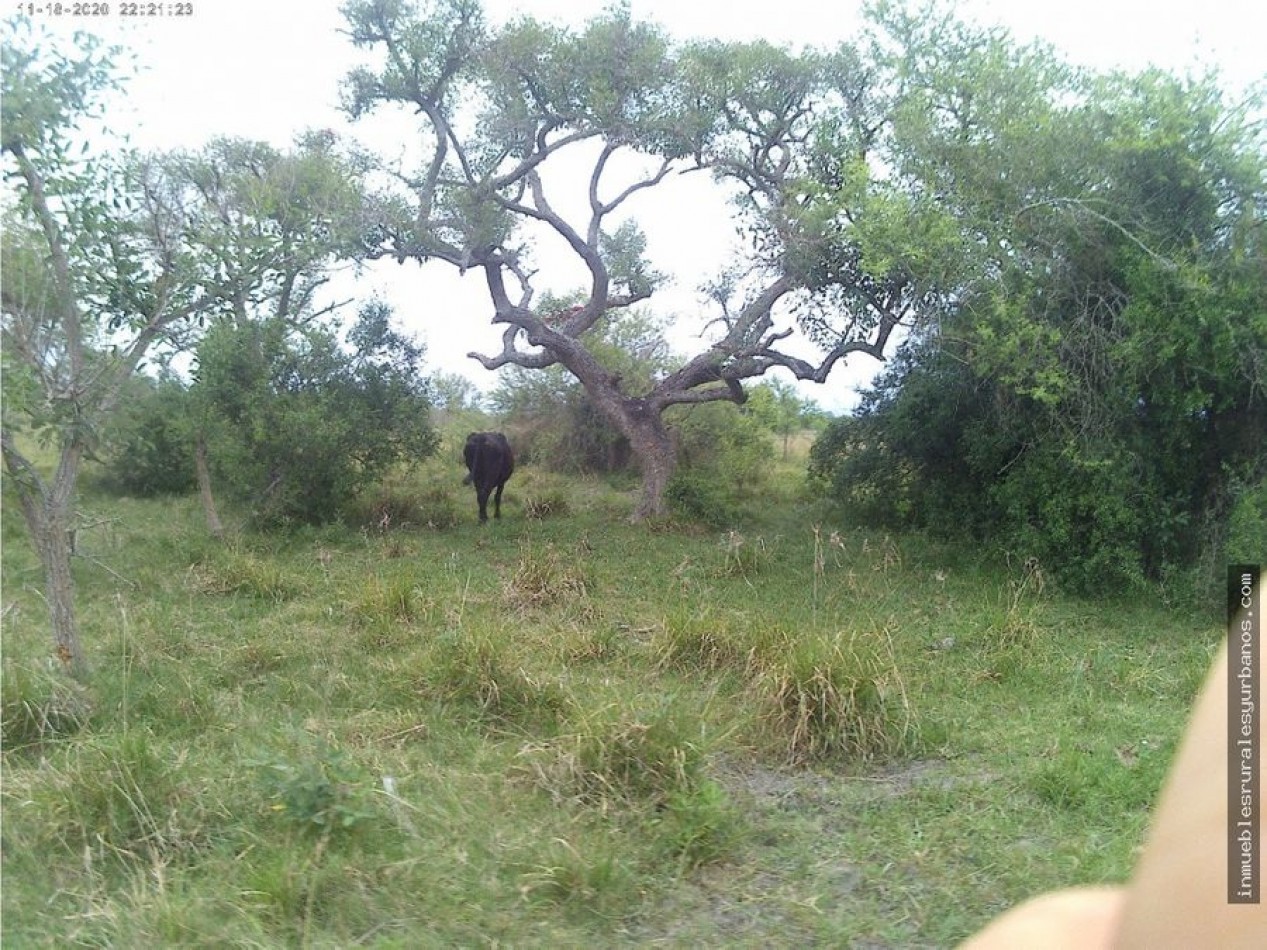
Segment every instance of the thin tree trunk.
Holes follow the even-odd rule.
[[[74,607],[74,588],[71,564],[73,549],[73,494],[83,447],[73,442],[63,446],[57,470],[51,482],[46,484],[30,463],[15,447],[8,431],[3,434],[3,454],[6,467],[12,478],[28,529],[42,565],[45,582],[44,594],[50,615],[55,652],[65,669],[77,679],[85,679],[90,671],[79,639]]]
[[[36,525],[30,525],[45,574],[45,594],[49,609],[56,654],[71,675],[82,680],[88,673],[87,662],[80,643],[74,609],[74,588],[71,564],[73,550],[72,529],[68,521],[72,513],[67,505],[63,510],[45,510]]]
[[[200,431],[196,439],[195,457],[199,492],[209,531],[212,537],[218,540],[223,539],[224,529],[218,514],[212,490],[205,437]]]

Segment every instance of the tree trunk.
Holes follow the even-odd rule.
[[[87,663],[79,639],[74,609],[74,589],[71,564],[73,550],[70,506],[66,505],[57,510],[45,509],[34,525],[29,523],[45,574],[45,595],[49,609],[56,654],[71,675],[82,680],[88,672]]]
[[[205,437],[200,431],[196,439],[196,449],[195,453],[197,480],[201,502],[205,515],[209,532],[214,539],[223,540],[224,530],[217,511],[212,490]]]
[[[640,463],[643,479],[640,499],[630,520],[636,522],[666,514],[665,490],[677,467],[676,449],[668,430],[658,412],[649,409],[639,400],[633,400],[627,407],[623,429]]]
[[[44,595],[49,610],[56,655],[71,676],[83,680],[89,672],[87,661],[79,640],[74,608],[74,590],[71,562],[73,550],[73,495],[83,446],[73,443],[63,446],[57,470],[51,482],[46,485],[29,461],[16,450],[9,433],[5,431],[3,441],[4,461],[14,484],[27,526],[41,562],[45,581]]]

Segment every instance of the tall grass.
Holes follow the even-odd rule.
[[[498,523],[480,529],[455,471],[435,469],[431,483],[401,479],[378,497],[388,521],[208,541],[194,499],[147,502],[92,498],[93,509],[113,522],[111,541],[75,563],[80,624],[97,673],[86,687],[68,685],[54,672],[34,561],[5,518],[3,681],[3,941],[6,946],[746,946],[952,945],[1011,901],[1050,887],[1124,879],[1219,625],[1144,604],[1095,605],[1062,597],[1033,571],[915,538],[869,534],[804,501],[790,475],[755,508],[716,528],[666,522],[649,529],[626,524],[630,487],[526,473]],[[445,526],[410,512],[413,501],[438,512],[451,495],[458,518]]]

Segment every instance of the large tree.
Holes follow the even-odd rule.
[[[929,300],[932,287],[900,259],[870,267],[853,236],[853,221],[884,188],[868,174],[884,156],[885,128],[901,90],[854,48],[796,55],[765,43],[675,45],[659,30],[617,7],[573,32],[524,17],[496,30],[487,25],[477,0],[435,0],[422,6],[400,0],[351,0],[344,7],[354,44],[380,53],[380,66],[355,70],[346,83],[346,106],[355,118],[383,105],[407,109],[420,117],[421,167],[400,170],[397,198],[384,202],[371,253],[479,271],[486,285],[494,323],[505,327],[501,353],[471,355],[489,369],[512,365],[536,370],[559,365],[581,382],[593,404],[624,434],[641,462],[644,482],[634,519],[659,513],[677,460],[663,413],[674,405],[745,399],[744,382],[779,366],[799,379],[823,382],[842,359],[858,351],[880,358],[896,326]],[[631,215],[639,200],[685,170],[709,173],[726,191],[747,250],[723,276],[710,275],[708,303],[698,315],[709,330],[703,350],[635,393],[597,359],[590,342],[602,320],[649,299],[665,280],[647,261],[645,235]],[[577,305],[559,311],[538,303],[534,241],[560,243],[570,260],[563,270],[582,275],[584,290]],[[819,349],[809,360],[786,347],[798,323]]]

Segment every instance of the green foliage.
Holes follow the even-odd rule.
[[[808,428],[818,428],[827,421],[824,414],[812,400],[799,397],[793,387],[778,380],[771,380],[748,389],[748,398],[743,407],[744,414],[752,416],[762,426],[781,438],[783,459],[787,459],[790,437]]]
[[[58,654],[77,677],[88,673],[75,619],[68,532],[73,522],[81,461],[93,454],[135,371],[157,351],[162,359],[190,343],[209,319],[225,316],[242,324],[263,312],[280,321],[310,319],[325,267],[336,254],[354,256],[362,251],[361,166],[340,154],[333,134],[305,134],[294,153],[285,156],[262,144],[218,139],[200,154],[135,155],[98,124],[116,80],[112,59],[88,33],[77,33],[69,46],[34,35],[30,22],[20,19],[5,25],[2,91],[7,115],[0,141],[14,200],[4,202],[3,423],[0,446],[46,572],[45,593]],[[142,434],[133,427],[131,448],[144,452],[145,478],[126,490],[158,490],[155,468],[174,450],[170,432]],[[58,447],[59,459],[49,479],[19,449],[17,435],[27,431]]]
[[[1153,751],[1137,759],[1135,752],[1113,754],[1110,749],[1064,748],[1048,762],[1037,768],[1028,780],[1028,786],[1038,800],[1048,805],[1067,810],[1094,820],[1108,801],[1116,806],[1144,812],[1154,806],[1165,771],[1166,757]]]
[[[143,731],[133,731],[88,743],[82,748],[80,760],[59,777],[60,787],[48,790],[40,804],[53,810],[54,821],[66,846],[77,854],[98,844],[124,860],[147,856],[154,860],[170,860],[199,843],[196,825],[200,816],[192,809],[182,809],[182,786],[180,775],[164,757],[162,745]]]
[[[519,878],[521,891],[526,898],[554,905],[559,905],[602,918],[613,916],[613,911],[626,901],[633,877],[612,850],[585,853],[563,838],[556,838],[544,848],[544,854],[534,863],[522,869]]]
[[[681,518],[716,528],[730,527],[740,518],[740,508],[734,503],[733,495],[719,479],[709,473],[680,470],[671,478],[665,492],[665,498],[671,512]]]
[[[1236,490],[1230,515],[1227,520],[1227,539],[1222,547],[1223,559],[1226,563],[1267,563],[1267,479],[1263,479],[1255,486]]]
[[[467,500],[466,494],[456,482],[447,482],[438,467],[439,459],[434,455],[431,463],[419,466],[407,460],[401,468],[389,471],[377,482],[364,488],[342,509],[343,521],[380,534],[400,530],[445,530],[453,527],[460,522],[461,503]]]
[[[321,741],[300,758],[276,757],[256,763],[271,810],[282,820],[303,832],[325,835],[346,834],[374,819],[376,814],[368,799],[368,778],[347,753]]]
[[[126,384],[120,407],[103,435],[101,483],[109,492],[140,497],[187,493],[195,488],[194,431],[191,396],[187,387],[173,379],[151,380],[145,377],[135,377]]]
[[[420,589],[411,577],[387,577],[375,576],[368,579],[355,609],[358,615],[368,623],[377,624],[395,624],[408,623],[417,619],[425,613],[426,605]]]
[[[732,527],[739,519],[740,510],[745,500],[760,494],[767,484],[769,461],[773,453],[772,445],[758,415],[744,413],[729,403],[713,403],[670,414],[679,454],[679,467],[668,484],[665,495],[670,511],[679,517],[715,528]]]
[[[387,309],[377,304],[365,308],[349,335],[352,353],[343,353],[332,334],[311,326],[298,333],[280,321],[212,328],[199,350],[196,397],[204,413],[211,464],[219,482],[251,506],[261,523],[333,521],[396,462],[426,459],[439,444],[429,421],[430,405],[424,380],[417,374],[421,351],[390,329]]]
[[[952,194],[965,235],[988,234],[991,240],[965,239],[962,265],[998,275],[975,285],[937,325],[913,336],[853,419],[836,422],[814,448],[812,470],[850,510],[871,523],[901,524],[989,542],[1022,557],[1036,557],[1057,581],[1082,592],[1133,589],[1211,557],[1201,546],[1223,535],[1235,485],[1258,480],[1267,466],[1267,402],[1263,398],[1263,356],[1267,351],[1267,281],[1245,263],[1263,253],[1257,225],[1263,163],[1258,134],[1207,81],[1184,82],[1154,73],[1107,79],[1072,88],[1066,101],[1041,92],[1069,83],[1059,70],[1047,70],[1039,53],[984,47],[929,79],[929,101],[957,101],[948,76],[972,85],[971,114],[937,121],[934,109],[907,117],[921,129],[909,145],[907,173]]]
[[[690,472],[715,478],[734,499],[742,500],[759,493],[764,486],[773,450],[765,429],[757,416],[745,413],[730,403],[712,403],[671,412],[665,416],[672,426],[678,446],[680,467]]]
[[[745,645],[731,630],[725,621],[709,612],[680,609],[667,614],[654,636],[652,646],[658,663],[664,667],[682,669],[688,672],[699,671],[715,672],[731,668],[741,668],[746,658]]]

